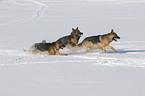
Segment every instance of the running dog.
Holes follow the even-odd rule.
[[[76,47],[78,44],[80,37],[84,34],[81,32],[80,31],[78,28],[78,26],[76,29],[72,28],[72,31],[70,35],[59,38],[58,41],[62,41],[62,42],[66,47],[65,48],[72,50],[76,49]]]
[[[102,35],[93,36],[85,38],[82,42],[82,43],[79,44],[78,47],[82,47],[84,49],[90,50],[92,53],[94,49],[100,49],[101,52],[106,52],[106,49],[111,49],[115,51],[113,52],[117,52],[113,46],[109,46],[109,45],[112,41],[116,41],[117,43],[117,39],[120,39],[120,37],[115,33],[113,29],[112,29],[110,33]]]
[[[50,43],[46,43],[45,39],[44,41],[43,39],[42,43],[35,43],[31,48],[29,52],[31,52],[33,54],[39,54],[43,53],[41,54],[54,55],[59,55],[64,56],[68,54],[63,54],[59,52],[59,49],[62,49],[66,46],[61,42],[63,41],[59,40],[55,42]]]

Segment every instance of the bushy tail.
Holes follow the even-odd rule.
[[[23,50],[25,53],[29,53],[29,54],[33,52],[30,50],[23,49]]]
[[[23,49],[24,52],[26,52],[30,50]]]
[[[35,50],[35,46],[34,45],[29,48],[31,49],[25,50],[27,49],[23,49],[24,52],[31,54],[33,54],[34,50]]]

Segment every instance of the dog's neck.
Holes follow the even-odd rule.
[[[113,38],[110,34],[110,33],[107,34],[105,34],[99,37],[100,41],[101,40],[105,37],[109,37],[108,38],[109,41],[105,42],[109,44],[113,41],[112,38]]]

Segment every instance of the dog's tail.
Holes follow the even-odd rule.
[[[26,52],[30,50],[23,49],[24,52]]]
[[[32,54],[32,50],[28,49],[30,50],[23,49],[23,52],[27,53]]]
[[[24,52],[31,54],[33,54],[35,49],[35,45],[34,45],[29,48],[31,49],[23,49]]]

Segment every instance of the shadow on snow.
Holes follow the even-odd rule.
[[[128,50],[122,49],[118,49],[117,52],[119,54],[133,53],[144,53],[145,51],[145,50]],[[85,54],[89,54],[87,53],[91,54],[91,52],[86,50],[87,51],[75,52],[71,52],[67,54],[70,55],[74,55]],[[109,54],[116,53],[112,50],[106,50],[108,51],[104,52]],[[94,50],[94,53],[104,53],[98,50]]]
[[[117,53],[123,54],[128,53],[141,53],[145,52],[145,50],[130,50],[119,49],[118,48]],[[109,51],[111,50],[107,51],[107,53],[114,53],[114,51]]]

